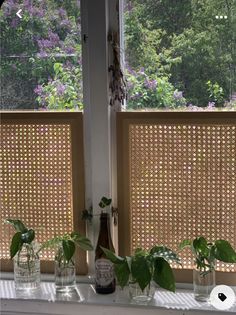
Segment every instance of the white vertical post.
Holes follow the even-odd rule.
[[[83,62],[84,66],[83,71],[84,84],[85,88],[84,93],[84,119],[85,159],[86,201],[86,207],[93,204],[93,224],[88,226],[88,235],[96,247],[97,238],[99,227],[99,217],[100,211],[98,204],[102,196],[111,197],[111,174],[110,151],[110,131],[108,89],[108,44],[107,40],[108,32],[108,0],[101,0],[97,1],[89,0],[84,0],[82,3],[82,38],[84,39],[83,48]],[[94,270],[94,253],[89,255],[89,271],[91,274]]]

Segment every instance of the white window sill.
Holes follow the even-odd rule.
[[[41,289],[34,294],[28,295],[16,294],[14,287],[14,282],[11,280],[0,280],[1,314],[4,315],[24,314],[39,315],[43,314],[70,315],[89,315],[93,314],[100,315],[122,315],[120,314],[139,315],[143,314],[150,315],[173,315],[212,314],[216,315],[221,314],[236,314],[236,304],[229,311],[218,311],[210,305],[206,303],[199,303],[194,300],[192,291],[188,289],[177,289],[176,294],[159,289],[157,290],[153,301],[147,304],[134,304],[129,301],[127,290],[123,290],[117,289],[115,293],[107,295],[99,295],[95,293],[94,286],[88,283],[78,283],[76,292],[72,294],[56,295],[53,282],[41,282]]]

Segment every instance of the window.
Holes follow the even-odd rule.
[[[32,0],[6,0],[3,4],[0,12],[1,16],[1,87],[0,108],[7,110],[81,110],[83,107],[82,84],[82,60],[81,37],[80,1],[76,0],[69,1],[59,0]],[[19,12],[19,16],[15,13]]]
[[[127,102],[127,109],[153,110],[157,108],[172,109],[197,109],[204,106],[208,109],[219,105],[224,95],[224,109],[235,109],[234,95],[235,87],[235,56],[229,47],[234,47],[234,34],[229,27],[234,28],[235,2],[229,1],[230,9],[227,13],[222,1],[208,1],[209,6],[191,7],[197,5],[197,1],[175,1],[175,7],[169,5],[165,8],[155,7],[164,1],[144,1],[138,0],[124,2],[126,69],[129,98]],[[200,151],[208,150],[207,146],[209,137],[210,146],[206,160],[225,167],[227,174],[233,170],[235,151],[234,141],[235,137],[235,115],[233,111],[232,115],[213,116],[208,113],[184,113],[189,115],[158,116],[152,113],[138,113],[133,116],[129,113],[122,113],[122,118],[118,118],[118,124],[124,124],[118,130],[118,190],[120,218],[119,223],[119,241],[121,254],[135,247],[139,239],[140,230],[131,231],[131,227],[137,229],[137,221],[132,221],[133,217],[143,219],[142,206],[150,201],[151,195],[149,187],[163,193],[163,206],[159,215],[164,215],[164,222],[171,219],[166,216],[166,210],[170,204],[169,192],[177,190],[178,207],[174,207],[175,215],[180,214],[180,187],[185,187],[178,177],[176,188],[169,178],[175,178],[174,168],[168,163],[181,154],[177,149],[173,153],[169,146],[175,146],[175,138],[179,126],[182,133],[177,138],[181,147],[188,146],[190,160],[193,161],[197,151],[196,147],[190,148],[190,139],[197,142]],[[83,62],[87,68],[83,73],[85,90],[82,103],[86,103],[83,122],[85,127],[84,140],[85,162],[85,194],[80,195],[86,200],[86,208],[93,204],[94,217],[92,226],[88,226],[88,235],[95,245],[97,238],[99,208],[97,206],[102,195],[111,196],[116,208],[116,180],[114,176],[115,162],[115,132],[110,127],[114,128],[116,107],[110,107],[108,94],[109,80],[108,68],[113,59],[109,50],[108,31],[117,33],[117,8],[118,0],[102,0],[98,2],[82,1],[83,51]],[[43,6],[47,6],[43,10],[53,33],[57,43],[53,44],[47,29],[44,37],[40,37],[35,43],[34,50],[28,61],[37,66],[39,60],[43,63],[41,71],[45,69],[46,76],[38,78],[38,68],[32,67],[37,72],[32,77],[37,79],[33,88],[32,101],[26,102],[32,106],[27,108],[56,109],[49,104],[56,104],[57,109],[80,109],[81,71],[79,64],[81,47],[80,28],[72,22],[80,16],[79,10],[72,9],[70,5],[77,5],[78,1],[33,1],[35,13]],[[198,93],[204,100],[191,94],[192,88],[185,85],[183,74],[189,57],[189,53],[192,49],[192,36],[199,45],[192,60],[196,62],[202,43],[205,50],[197,68],[201,73],[196,74],[189,64],[188,75],[192,75],[192,84],[197,92],[200,82],[205,92]],[[235,178],[225,178],[221,167],[218,174],[225,180],[224,190],[219,188],[219,178],[212,180],[220,196],[220,203],[225,202],[226,208],[234,217],[231,221],[235,224],[235,213],[232,209],[235,201]],[[209,46],[209,36],[202,29],[194,33],[197,27],[201,28],[203,23],[196,24],[202,12],[204,18],[210,16],[208,27],[214,25],[217,32],[213,33],[217,40]],[[64,37],[56,32],[65,22],[58,26],[60,19],[59,14],[66,14],[75,33],[65,32]],[[182,179],[185,177],[194,192],[195,183],[188,170],[189,165],[180,159],[177,168],[178,173],[186,167],[186,174],[182,174]],[[64,88],[60,84],[62,79],[71,81],[73,89],[68,88],[77,99],[74,107],[74,98],[64,99]],[[157,176],[155,166],[160,167],[159,160],[168,167],[168,175],[164,169],[162,187],[156,180]],[[220,67],[214,74],[203,69],[214,70],[213,65],[207,65],[209,50],[214,48],[215,63]],[[78,73],[72,79],[64,69],[64,64],[71,64]],[[235,239],[231,234],[236,231],[232,224],[231,229],[227,227],[224,235],[235,245]],[[6,50],[2,52],[2,62],[9,66],[11,53]],[[220,212],[213,190],[209,188],[211,199],[218,216]],[[161,143],[164,147],[157,151],[154,143],[161,141],[160,132],[167,135]],[[7,94],[11,96],[10,102],[1,100],[4,108],[5,104],[14,104],[14,91]],[[220,39],[225,40],[218,52],[222,53],[221,57],[216,54],[216,46]],[[199,14],[194,17],[194,30],[190,31],[184,23],[193,23],[193,13]],[[34,27],[40,22],[36,13],[29,14],[38,23],[28,24]],[[176,17],[172,11],[177,11],[176,22],[169,25],[169,16]],[[168,25],[179,30],[176,35],[171,28],[166,36],[164,24],[168,30]],[[137,184],[141,184],[143,171],[145,174],[139,196],[137,192]],[[15,1],[8,0],[4,3],[5,8],[15,5]],[[195,194],[199,199],[205,196],[199,187]],[[65,52],[64,47],[75,47],[75,57],[73,52]],[[63,119],[68,120],[76,113],[64,113]],[[200,176],[204,171],[204,162],[198,167]],[[14,76],[5,72],[6,83]],[[185,202],[189,205],[193,197],[185,196]],[[190,267],[191,263],[186,253],[185,265]],[[15,36],[14,34],[5,34],[4,41]],[[25,0],[20,2],[22,9],[29,3]],[[55,113],[48,113],[52,119],[57,121]],[[154,230],[151,221],[147,223],[149,230]],[[195,139],[196,131],[193,127],[199,128],[199,136]],[[156,13],[162,16],[154,23]],[[2,23],[10,23],[10,19],[4,18]],[[72,142],[71,155],[74,148],[79,148]],[[123,248],[128,239],[131,246]],[[226,156],[222,165],[220,158],[224,158],[224,151]],[[163,43],[161,52],[156,49]],[[152,208],[151,218],[156,216]],[[186,129],[190,131],[190,136],[185,134]],[[155,241],[152,236],[148,236],[150,241]],[[223,277],[232,277],[230,272]],[[14,7],[11,18],[18,7]],[[220,266],[228,270],[231,266]],[[156,71],[151,67],[158,64]],[[51,21],[56,14],[57,21]],[[81,149],[77,154],[83,157]],[[108,12],[113,17],[109,21]],[[24,78],[29,78],[26,70]],[[202,82],[195,81],[199,76]],[[215,18],[227,15],[227,18]],[[152,64],[149,68],[146,60]],[[215,153],[214,144],[214,140],[217,147]],[[94,265],[91,256],[90,265]],[[135,215],[136,209],[141,211]],[[231,53],[226,56],[226,50]],[[198,161],[193,166],[199,166]],[[25,37],[22,42],[27,43]],[[153,159],[149,161],[151,154]],[[51,14],[54,9],[56,13]],[[206,204],[204,210],[208,209]]]
[[[142,0],[124,0],[124,18],[125,68],[127,77],[128,97],[127,110],[155,110],[159,109],[176,110],[212,110],[216,109],[235,110],[236,98],[236,14],[236,2],[232,0],[228,1],[220,0],[186,0],[178,1],[168,0],[164,1]]]

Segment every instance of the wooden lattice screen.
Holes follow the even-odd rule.
[[[36,229],[37,241],[42,242],[52,237],[62,235],[75,229],[85,234],[84,225],[81,220],[81,212],[84,208],[83,150],[83,136],[82,113],[15,113],[1,113],[1,161],[2,165],[0,239],[1,247],[0,254],[2,270],[11,270],[12,265],[9,259],[9,248],[10,240],[14,232],[13,228],[4,223],[5,218],[19,218],[29,227]],[[49,250],[42,253],[42,270],[49,272],[53,270],[54,251]],[[79,259],[78,270],[81,274],[86,273],[86,258],[84,252],[79,252]]]
[[[149,248],[155,244],[164,244],[176,250],[181,240],[203,235],[209,240],[227,239],[236,249],[236,113],[198,113],[118,113],[118,193],[120,254],[126,254],[138,247]],[[190,251],[186,250],[181,256],[184,269],[191,269],[193,265],[193,259]],[[217,263],[217,270],[224,272],[236,272],[236,265],[221,263]],[[191,280],[184,276],[184,281]],[[235,285],[236,279],[235,274],[233,280]],[[177,279],[181,282],[181,276]]]

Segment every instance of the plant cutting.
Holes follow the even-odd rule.
[[[17,290],[32,289],[37,289],[40,285],[40,262],[38,252],[39,245],[35,241],[35,231],[26,227],[22,221],[18,219],[6,219],[5,223],[9,224],[15,228],[16,232],[12,238],[10,248],[10,255],[11,259],[14,259],[14,273],[15,287]]]
[[[104,196],[103,196],[100,201],[99,204],[99,206],[102,210],[111,204],[112,200],[113,199],[108,198]]]
[[[117,282],[121,287],[122,289],[127,285],[129,285],[130,298],[137,302],[145,302],[151,300],[155,292],[155,286],[158,285],[163,288],[173,292],[175,292],[175,280],[173,272],[169,262],[175,261],[179,264],[181,264],[179,259],[175,252],[165,246],[154,246],[148,251],[138,248],[135,250],[134,255],[122,257],[107,249],[102,247],[102,249],[106,255],[106,256],[114,265]]]
[[[194,240],[184,240],[179,244],[180,251],[187,247],[190,248],[195,258],[195,267],[193,271],[193,276],[194,296],[196,300],[201,301],[207,301],[209,297],[211,291],[215,285],[215,264],[216,260],[228,263],[236,263],[236,252],[228,241],[224,240],[217,240],[213,243],[214,242],[208,242],[203,236],[195,238]]]
[[[76,284],[75,259],[74,257],[76,246],[84,250],[93,250],[93,247],[89,239],[77,232],[73,231],[71,234],[67,233],[62,236],[57,236],[43,243],[40,250],[48,248],[56,248],[55,261],[55,281],[56,291],[61,292],[70,291],[74,289]]]

